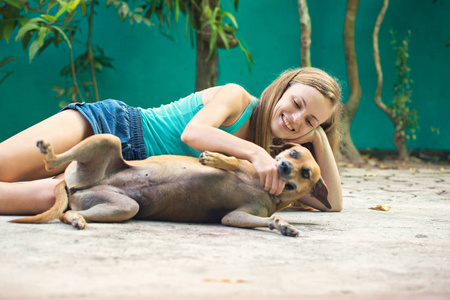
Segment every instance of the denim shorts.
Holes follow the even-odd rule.
[[[125,160],[142,160],[147,158],[143,136],[142,121],[140,110],[136,108],[127,105],[120,101],[110,99],[94,103],[72,103],[61,110],[72,109],[79,111],[89,122],[93,130],[94,134],[102,134],[107,133],[112,134],[120,138],[122,146],[122,155]]]

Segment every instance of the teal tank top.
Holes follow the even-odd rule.
[[[197,92],[172,103],[155,108],[145,109],[139,108],[142,117],[143,133],[147,157],[152,156],[168,154],[173,155],[183,155],[196,157],[200,156],[200,152],[192,148],[181,141],[181,135],[188,123],[203,106],[201,96],[201,92]],[[245,124],[249,119],[253,112],[254,107],[258,104],[257,98],[252,98],[251,102],[236,122],[232,125],[227,127],[221,126],[220,129],[231,134],[233,134]]]

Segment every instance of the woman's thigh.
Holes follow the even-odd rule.
[[[69,109],[61,112],[19,133],[0,144],[0,181],[10,182],[17,181],[33,180],[50,177],[63,172],[66,166],[62,166],[50,171],[45,170],[43,158],[36,146],[37,140],[45,140],[51,143],[56,154],[66,151],[87,137],[93,134],[92,128],[88,121],[78,111]]]

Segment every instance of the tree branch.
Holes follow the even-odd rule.
[[[311,35],[311,22],[308,9],[306,0],[298,0],[298,6],[300,19],[301,35],[301,41],[300,39],[301,47],[301,67],[311,67],[310,55]]]
[[[88,56],[90,67],[93,84],[95,95],[95,99],[97,103],[99,100],[98,89],[95,71],[94,64],[94,54],[92,50],[92,34],[93,22],[94,8],[95,2],[96,1],[92,0],[91,5],[90,14],[88,22],[89,26],[88,45]]]
[[[376,69],[378,82],[374,100],[378,107],[390,117],[394,122],[394,117],[391,110],[384,104],[381,97],[383,81],[383,77],[382,70],[380,62],[378,39],[379,29],[382,23],[388,6],[389,0],[384,0],[382,7],[376,21],[372,37],[373,41],[373,49],[374,61]]]
[[[348,122],[351,123],[359,105],[360,100],[361,96],[361,88],[359,78],[357,60],[356,56],[354,32],[355,30],[355,22],[359,0],[348,0],[347,4],[347,8],[344,27],[344,40],[345,50],[347,65],[348,75],[350,90],[350,95],[348,101],[346,102],[344,112]]]

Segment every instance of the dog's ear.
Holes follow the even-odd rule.
[[[272,157],[278,156],[277,155],[285,150],[298,145],[299,144],[291,143],[286,143],[288,144],[276,145],[271,145],[270,148],[271,151],[270,154]]]
[[[311,192],[311,195],[315,198],[317,199],[329,209],[333,208],[332,207],[327,198],[328,194],[328,190],[326,185],[321,176],[314,186]]]

